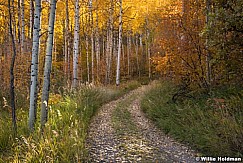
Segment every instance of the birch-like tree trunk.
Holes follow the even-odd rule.
[[[90,80],[90,72],[89,57],[89,39],[87,34],[85,34],[85,40],[86,54],[86,59],[87,73],[87,81],[89,84]]]
[[[130,37],[130,32],[128,32],[127,39],[127,72],[129,77],[130,75],[130,52],[131,48],[130,45],[130,39],[131,35]]]
[[[92,13],[93,7],[93,1],[91,0],[89,0],[89,19],[91,20],[90,24],[91,32],[91,37],[90,35],[91,39],[91,81],[93,84],[94,80],[94,30],[93,26],[94,28],[93,19],[93,11]]]
[[[26,51],[26,47],[25,34],[25,4],[24,0],[22,0],[21,3],[21,52],[25,52]]]
[[[116,78],[116,85],[118,86],[120,83],[120,64],[121,58],[122,42],[122,11],[123,13],[122,8],[122,0],[119,0],[120,5],[119,20],[119,29],[118,44],[118,50],[117,59],[117,63]]]
[[[137,39],[139,39],[138,35],[136,35],[135,40],[135,51],[136,55],[137,67],[137,71],[139,78],[140,76],[140,70],[139,59],[139,55],[138,51],[139,47],[138,48],[139,44],[138,46],[139,42],[138,44],[139,40]]]
[[[96,53],[96,72],[97,70],[96,75],[97,81],[99,81],[99,70],[100,64],[99,66],[100,62],[100,48],[99,33],[98,18],[98,13],[96,9],[96,22],[95,37],[95,43],[96,47],[95,45],[96,51],[95,49]]]
[[[79,18],[80,20],[79,11],[79,0],[76,0],[75,5],[75,24],[74,35],[74,39],[73,56],[73,88],[76,88],[77,87],[78,75],[78,63],[79,47],[79,35],[80,25]]]
[[[34,16],[33,18],[34,12],[34,5],[33,0],[30,0],[29,4],[30,2],[29,7],[30,7],[29,12],[30,10],[29,19],[30,19],[29,24],[29,38],[32,39],[33,35],[33,28]]]
[[[151,51],[150,47],[151,49],[150,44],[150,32],[147,26],[146,28],[146,42],[147,52],[148,66],[149,74],[149,78],[150,80],[152,76],[151,71]],[[146,23],[148,27],[148,20],[146,17]]]
[[[40,31],[40,27],[41,9],[41,0],[35,0],[35,6],[33,32],[32,54],[31,69],[31,77],[30,96],[30,101],[29,118],[29,122],[28,120],[29,125],[29,129],[32,131],[34,129],[35,119],[36,121],[37,105],[37,97],[38,71],[38,61],[39,49]]]
[[[110,83],[111,66],[112,59],[112,55],[113,41],[113,20],[114,22],[113,18],[114,8],[114,4],[113,0],[110,0],[110,4],[111,4],[109,11],[109,17],[108,24],[107,28],[108,26],[107,35],[107,45],[106,50],[107,48],[106,55],[107,66],[106,79],[106,84]]]
[[[15,7],[13,7],[11,11],[12,13],[12,23],[13,27],[12,28],[14,39],[16,41],[16,35],[17,37],[16,32],[16,27],[17,29],[16,24],[16,22],[15,13],[16,15],[15,11]],[[12,4],[16,3],[14,1],[14,0],[12,0]],[[15,42],[15,43],[16,43],[17,42]]]
[[[48,35],[46,51],[45,63],[44,72],[44,82],[42,91],[41,110],[41,124],[42,128],[43,128],[48,118],[48,105],[49,97],[50,83],[50,79],[52,64],[52,56],[53,46],[54,28],[55,19],[56,7],[56,0],[51,0],[50,8],[50,12],[48,30]]]
[[[12,19],[11,6],[11,2],[12,1],[8,0],[9,19],[9,27],[10,35],[12,42],[13,54],[10,67],[10,99],[11,103],[12,117],[12,123],[14,134],[15,137],[17,133],[17,129],[16,114],[15,99],[15,95],[14,78],[14,70],[16,54],[16,47],[13,33],[12,24]]]

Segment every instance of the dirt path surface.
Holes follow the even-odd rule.
[[[133,91],[119,99],[111,102],[103,106],[92,120],[88,135],[86,147],[87,146],[89,162],[159,162],[195,162],[195,152],[187,147],[175,141],[158,130],[144,115],[140,108],[140,100],[146,90],[150,89],[151,85],[147,86],[143,86]]]

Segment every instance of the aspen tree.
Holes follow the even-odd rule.
[[[26,47],[25,34],[25,4],[24,0],[21,0],[21,52],[25,52],[26,51]]]
[[[40,27],[41,9],[41,0],[35,0],[34,22],[33,34],[32,51],[31,72],[31,77],[30,96],[30,100],[29,119],[29,129],[32,130],[34,129],[35,119],[36,121],[37,100],[37,91],[38,67],[38,57],[39,53],[40,35]]]
[[[89,84],[90,80],[90,72],[89,57],[89,39],[87,34],[85,34],[85,38],[86,52],[86,59],[87,73],[87,81]]]
[[[136,61],[137,65],[137,71],[139,78],[140,76],[140,71],[139,58],[138,47],[139,49],[138,45],[139,43],[138,42],[138,38],[139,40],[138,33],[135,37],[135,47],[136,59],[137,63]]]
[[[68,64],[69,50],[68,51],[69,43],[69,13],[68,4],[68,0],[66,0],[65,3],[66,4],[65,7],[66,5],[65,9],[66,15],[65,22],[64,41],[64,74],[68,76],[69,72],[68,71],[68,66],[69,62]],[[67,79],[69,80],[69,76]]]
[[[48,118],[48,105],[50,86],[50,79],[52,64],[52,57],[53,45],[54,27],[55,18],[56,6],[56,0],[51,0],[51,2],[50,7],[51,5],[50,12],[49,21],[48,32],[48,36],[46,50],[45,64],[44,71],[44,82],[42,91],[41,110],[41,124],[42,128],[43,128]]]
[[[93,84],[94,80],[94,32],[93,25],[94,27],[93,22],[93,14],[92,10],[93,10],[92,2],[93,4],[92,0],[89,0],[89,11],[91,22],[91,81]]]
[[[98,21],[99,23],[98,18],[98,10],[96,10],[96,22],[95,37],[95,43],[96,47],[95,45],[96,51],[95,49],[96,53],[96,71],[97,71],[96,73],[97,77],[97,81],[99,81],[99,68],[100,64],[99,66],[100,62],[100,47],[99,34],[99,30]]]
[[[33,18],[34,12],[34,5],[33,0],[30,0],[29,5],[30,8],[29,9],[30,12],[29,17],[30,21],[29,22],[29,34],[28,34],[30,39],[32,39],[33,33],[33,26],[34,16]]]
[[[113,20],[114,22],[113,18],[114,8],[114,4],[113,0],[110,0],[111,5],[109,11],[109,19],[108,23],[107,38],[107,50],[106,55],[107,67],[106,84],[108,84],[109,83],[110,85],[110,81],[111,77],[110,78],[111,72],[111,68],[112,58],[113,42]]]
[[[79,34],[80,26],[79,17],[80,19],[79,12],[79,0],[76,0],[75,5],[75,24],[74,35],[74,39],[73,56],[73,88],[76,88],[78,79],[78,63],[79,47]]]
[[[118,44],[118,50],[117,59],[117,63],[116,78],[116,85],[118,86],[120,83],[120,62],[121,58],[122,42],[122,11],[123,13],[122,8],[122,0],[119,0],[120,11],[119,14],[119,29]]]

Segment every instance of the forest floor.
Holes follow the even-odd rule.
[[[86,146],[88,153],[87,157],[89,162],[195,162],[195,159],[198,154],[190,148],[178,142],[166,135],[160,130],[156,128],[154,124],[145,116],[140,107],[140,101],[146,91],[147,91],[153,87],[153,83],[149,85],[142,86],[118,99],[102,106],[92,120],[87,137]]]

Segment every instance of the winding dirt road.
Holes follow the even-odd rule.
[[[89,130],[86,146],[88,153],[89,162],[160,162],[184,162],[191,163],[195,162],[196,152],[192,150],[184,145],[177,142],[164,134],[158,129],[154,125],[150,120],[146,118],[140,107],[140,101],[145,92],[151,88],[153,84],[140,87],[139,88],[122,97],[103,106],[93,118]]]

